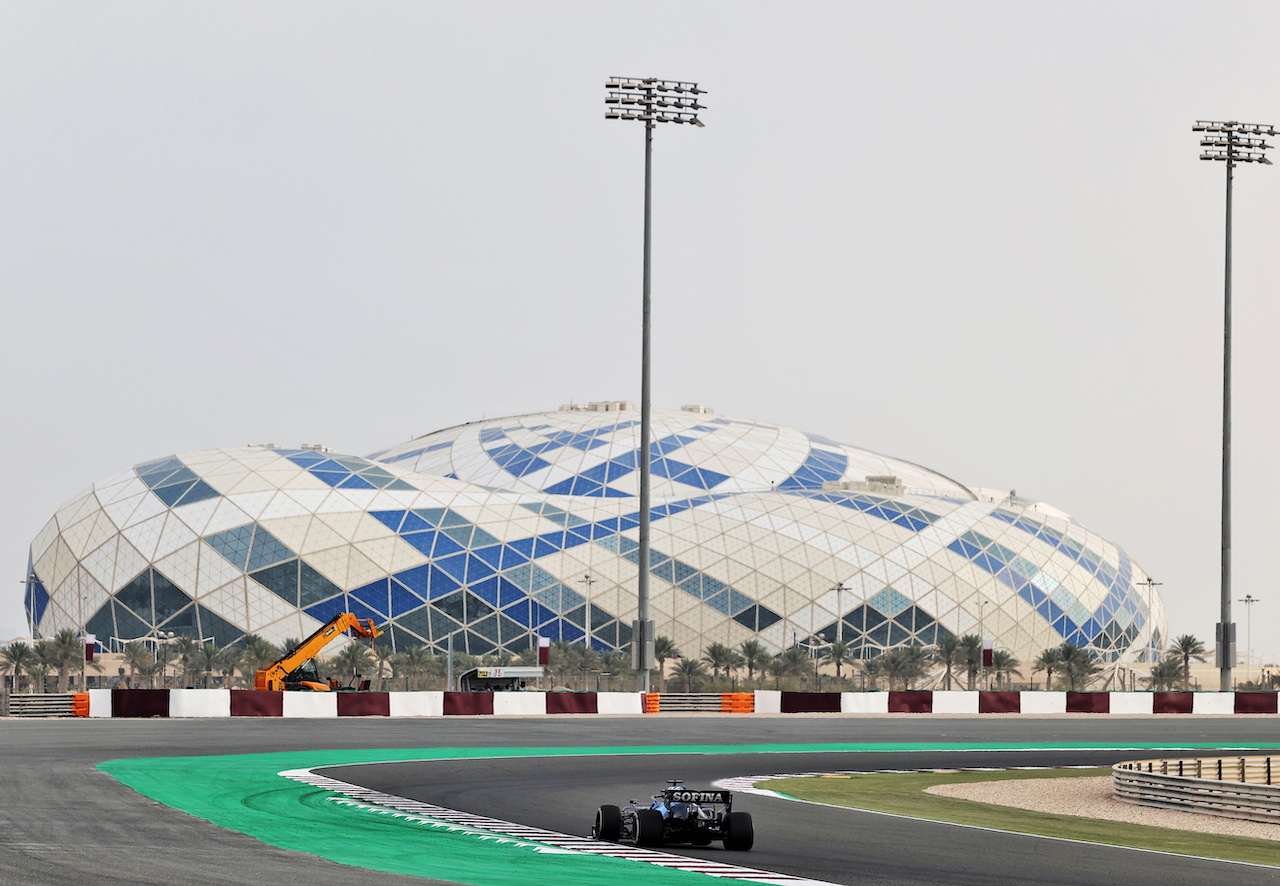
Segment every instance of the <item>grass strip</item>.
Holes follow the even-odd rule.
[[[1209,834],[1066,815],[1051,814],[925,793],[927,788],[938,785],[1025,779],[1110,776],[1110,768],[1091,769],[1033,770],[933,773],[859,773],[844,777],[778,779],[760,782],[755,785],[798,799],[917,818],[1170,853],[1276,866],[1280,865],[1280,846],[1275,841]]]

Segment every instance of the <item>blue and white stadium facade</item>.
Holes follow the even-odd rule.
[[[609,402],[452,427],[361,458],[315,449],[242,448],[202,451],[154,459],[105,479],[63,505],[31,544],[26,606],[36,637],[83,625],[107,646],[173,632],[230,644],[252,632],[274,643],[308,634],[337,612],[350,611],[384,625],[397,649],[421,643],[442,651],[449,637],[469,653],[522,652],[540,635],[608,650],[626,646],[636,614],[639,414],[630,404]],[[933,471],[800,431],[688,408],[653,413],[651,612],[658,631],[691,657],[715,641],[735,646],[755,637],[773,651],[837,638],[837,632],[865,658],[903,644],[928,644],[981,629],[1024,662],[1065,640],[1089,648],[1104,662],[1142,661],[1166,642],[1163,602],[1125,551],[1049,505],[975,491]]]

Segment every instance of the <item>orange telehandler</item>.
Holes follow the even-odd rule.
[[[348,630],[355,636],[373,639],[384,633],[376,628],[372,619],[361,619],[350,613],[340,613],[305,640],[267,668],[257,671],[255,677],[255,690],[300,690],[329,691],[338,688],[337,681],[332,680],[327,683],[320,680],[314,658],[321,650],[340,635]]]

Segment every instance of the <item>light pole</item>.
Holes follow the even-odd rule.
[[[1254,597],[1250,594],[1246,594],[1245,598],[1238,598],[1238,602],[1244,603],[1246,607],[1246,644],[1247,648],[1246,653],[1247,681],[1252,683],[1251,674],[1251,609],[1253,604],[1259,602],[1259,598]]]
[[[702,127],[696,112],[705,108],[696,101],[703,92],[696,83],[650,78],[611,77],[606,83],[606,119],[637,120],[645,124],[645,159],[643,252],[640,463],[640,496],[638,567],[638,620],[633,635],[633,659],[640,673],[640,690],[647,693],[649,689],[649,672],[653,665],[653,639],[649,615],[650,475],[650,433],[651,417],[650,372],[651,163],[653,130],[657,123],[686,123]]]
[[[842,644],[842,632],[843,614],[841,602],[841,596],[843,591],[848,590],[840,580],[832,590],[836,591],[837,599],[837,634],[836,641]]]
[[[1231,531],[1230,518],[1231,366],[1232,305],[1232,188],[1235,163],[1260,163],[1271,165],[1264,152],[1271,147],[1260,136],[1277,134],[1270,124],[1250,124],[1233,121],[1200,121],[1193,125],[1193,131],[1202,133],[1200,160],[1225,161],[1226,172],[1224,311],[1223,432],[1221,531],[1221,559],[1220,620],[1216,630],[1218,664],[1220,671],[1220,691],[1231,691],[1235,640],[1231,619],[1230,566]]]

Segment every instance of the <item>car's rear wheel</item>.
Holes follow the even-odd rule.
[[[619,807],[612,805],[600,806],[597,812],[592,830],[592,836],[597,840],[609,842],[616,842],[620,836],[621,826],[621,812]]]
[[[663,842],[663,820],[660,812],[652,809],[636,810],[636,837],[635,841],[637,846],[660,846]]]
[[[731,812],[726,816],[725,825],[726,835],[724,839],[725,849],[735,851],[746,851],[751,849],[754,841],[753,823],[750,814],[745,812]]]

